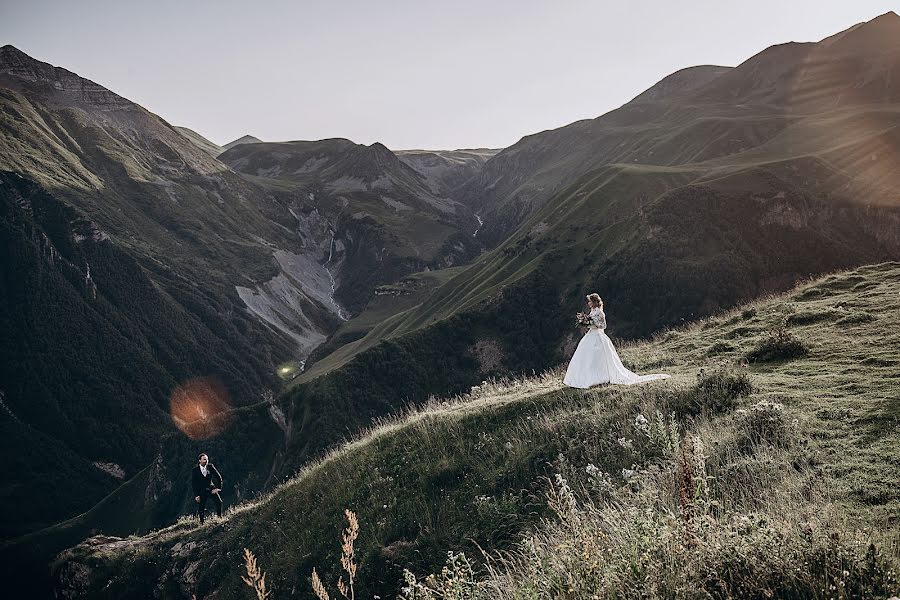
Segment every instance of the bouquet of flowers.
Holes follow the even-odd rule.
[[[580,312],[576,314],[576,327],[589,327],[593,325],[590,315]]]

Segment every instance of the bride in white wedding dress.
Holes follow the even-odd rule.
[[[573,355],[564,378],[564,383],[569,386],[584,389],[600,384],[608,383],[630,385],[671,377],[666,374],[637,375],[624,367],[609,337],[605,334],[606,322],[602,300],[598,294],[594,293],[587,296],[588,303],[591,308],[589,315],[578,315],[590,317],[590,330],[582,337]]]

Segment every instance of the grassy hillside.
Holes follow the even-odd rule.
[[[404,568],[421,576],[406,597],[550,597],[587,598],[596,592],[684,598],[702,588],[711,597],[885,597],[898,590],[900,475],[898,377],[900,373],[900,263],[882,263],[814,280],[782,296],[768,298],[621,350],[627,364],[639,372],[666,370],[674,378],[638,387],[600,387],[585,392],[562,387],[560,369],[534,378],[484,383],[465,396],[439,401],[382,425],[311,464],[263,500],[233,508],[226,519],[199,527],[187,521],[144,537],[92,539],[62,555],[53,569],[60,591],[101,598],[188,597],[246,598],[252,594],[242,582],[242,547],[254,550],[275,597],[313,597],[309,579],[313,566],[330,588],[337,579],[342,510],[350,507],[359,517],[357,595],[386,597],[399,591]],[[443,576],[423,581],[421,575],[440,569],[449,551],[465,551],[475,564],[475,574],[460,572],[453,589],[467,589],[470,595],[440,596],[429,592]],[[478,548],[512,552],[486,564]]]

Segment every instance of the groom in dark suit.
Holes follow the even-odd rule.
[[[222,477],[214,465],[210,463],[208,457],[204,452],[198,456],[198,466],[193,469],[192,476],[192,484],[196,502],[198,506],[198,514],[201,525],[204,521],[207,500],[212,499],[216,507],[218,517],[222,516],[223,503],[220,494],[223,483]]]

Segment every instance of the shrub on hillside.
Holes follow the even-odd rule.
[[[783,447],[790,445],[793,440],[796,423],[789,421],[782,404],[768,400],[761,400],[747,409],[738,410],[735,414],[735,427],[737,432],[738,446],[744,450],[757,446],[764,445]]]
[[[747,355],[747,359],[751,362],[769,362],[782,361],[802,357],[808,354],[809,349],[805,343],[790,333],[782,323],[766,335]]]
[[[753,390],[753,386],[749,376],[745,369],[732,366],[720,366],[709,370],[701,369],[697,376],[696,384],[688,389],[677,391],[671,401],[671,409],[680,414],[687,415],[694,415],[703,412],[711,414],[720,414],[734,409],[739,398],[749,396]]]

